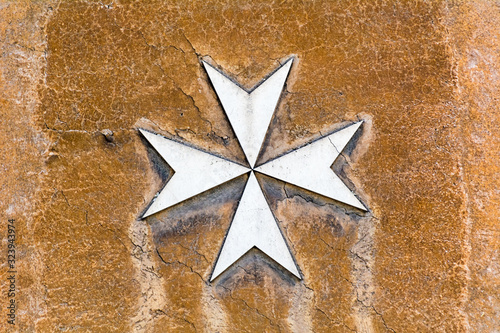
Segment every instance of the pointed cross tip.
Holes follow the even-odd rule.
[[[351,126],[358,126],[356,127],[362,126],[360,125],[364,123],[364,120],[359,120],[361,121],[358,121],[352,124]]]
[[[153,207],[158,195],[161,191],[157,193],[145,211],[140,218],[143,219],[144,219],[157,213],[163,210],[163,209],[158,209],[152,210]],[[167,208],[163,208],[165,209]]]
[[[232,81],[223,71],[216,66],[210,63],[205,60],[201,59],[201,62],[206,71],[206,69],[210,69],[214,70],[230,80],[231,81]],[[237,86],[239,86],[238,83]],[[235,83],[234,81],[233,83]]]
[[[274,261],[286,271],[298,278],[300,280],[302,279],[298,269],[297,265],[293,259],[293,257],[291,254],[290,249],[288,249],[290,256],[290,260],[292,261],[287,264],[285,262],[281,262],[276,259],[278,258],[275,258],[259,247],[259,246],[255,245],[254,247],[270,258]]]
[[[291,56],[282,63],[280,63],[280,65],[270,76],[270,77],[274,75],[277,72],[285,68],[286,69],[287,67],[287,70],[285,71],[289,72],[293,63],[293,62],[295,58],[294,56]]]
[[[285,270],[289,272],[293,275],[300,280],[302,280],[302,278],[299,272],[297,267],[295,267],[295,269],[293,271],[288,269],[284,267],[283,267]]]
[[[358,206],[354,206],[357,208],[365,212],[368,212],[368,210],[361,202]]]
[[[292,62],[292,64],[295,59],[295,56],[293,55],[291,56],[290,56],[283,62],[282,66],[286,65],[287,63]]]
[[[365,121],[362,120],[355,122],[335,132],[330,134],[330,135],[334,135],[337,133],[344,131],[349,132],[350,130],[353,136],[356,131],[357,131],[364,122]],[[349,142],[351,139],[350,137]],[[327,136],[329,136],[328,134]]]
[[[152,145],[153,145],[152,140],[154,140],[155,136],[161,136],[161,135],[154,133],[144,129],[139,128],[138,130],[142,136],[143,137]]]
[[[154,212],[152,213],[149,212],[149,208],[142,214],[143,215],[139,218],[144,219],[154,214]]]
[[[146,139],[148,135],[152,135],[155,134],[156,136],[156,134],[144,129],[140,128],[138,130]]]
[[[211,282],[213,281],[226,271],[232,264],[225,268],[226,269],[220,270],[220,269],[218,265],[218,257],[214,268],[212,272],[212,274],[209,280],[209,282]],[[239,260],[242,256],[241,257],[237,259]],[[233,263],[234,265],[234,262]]]

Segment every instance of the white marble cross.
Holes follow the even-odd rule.
[[[217,156],[144,130],[139,130],[172,168],[175,173],[153,201],[143,217],[149,216],[249,172],[249,177],[232,222],[215,265],[210,281],[212,281],[251,249],[256,247],[298,278],[301,276],[254,173],[261,173],[357,208],[366,211],[364,206],[332,170],[331,166],[358,129],[362,122],[352,124],[338,131],[260,165],[255,165],[274,112],[276,108],[293,61],[292,57],[270,76],[249,92],[242,88],[209,64],[202,62],[233,128],[247,159],[248,166],[244,166]]]

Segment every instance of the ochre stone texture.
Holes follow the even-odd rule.
[[[493,1],[244,1],[5,1],[0,1],[0,167],[1,269],[0,332],[500,332],[500,7]],[[296,279],[259,251],[252,250],[212,283],[208,281],[248,176],[243,176],[144,220],[140,216],[173,172],[137,131],[145,128],[244,164],[244,155],[200,61],[208,61],[248,89],[254,86],[292,55],[294,62],[266,139],[260,162],[270,159],[359,119],[364,122],[357,136],[332,167],[369,209],[367,214],[266,176],[257,177],[304,279]],[[7,219],[17,220],[17,324],[7,324]]]

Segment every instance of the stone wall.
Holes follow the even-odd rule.
[[[171,1],[114,2],[82,1],[4,1],[0,2],[0,152],[2,287],[0,331],[33,332],[496,332],[500,331],[500,18],[500,7],[492,1]],[[295,59],[260,158],[267,160],[335,130],[347,122],[365,121],[355,140],[334,163],[333,169],[370,210],[365,213],[269,177],[258,177],[281,230],[304,278],[294,279],[260,251],[253,250],[212,283],[209,277],[247,180],[244,176],[143,220],[140,216],[173,172],[137,131],[143,127],[242,163],[246,159],[200,60],[208,61],[249,90],[292,55]],[[7,323],[8,257],[8,219],[16,220],[16,325]]]

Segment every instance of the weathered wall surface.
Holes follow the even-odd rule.
[[[500,125],[500,79],[500,7],[490,1],[323,1],[305,2],[294,1],[60,2],[1,2],[0,7],[0,143],[2,198],[0,202],[2,253],[7,251],[7,219],[17,220],[17,325],[6,324],[6,296],[1,298],[0,331],[39,332],[71,331],[114,332],[495,332],[500,331]],[[249,89],[291,55],[296,56],[285,90],[273,120],[261,160],[269,159],[331,131],[350,121],[365,120],[359,135],[332,167],[370,209],[366,214],[265,176],[258,178],[304,278],[297,281],[260,252],[252,251],[211,284],[209,277],[245,184],[246,175],[142,221],[140,215],[173,171],[136,131],[140,126],[241,162],[245,157],[199,61],[206,59]],[[2,296],[7,290],[7,263],[2,254]]]

